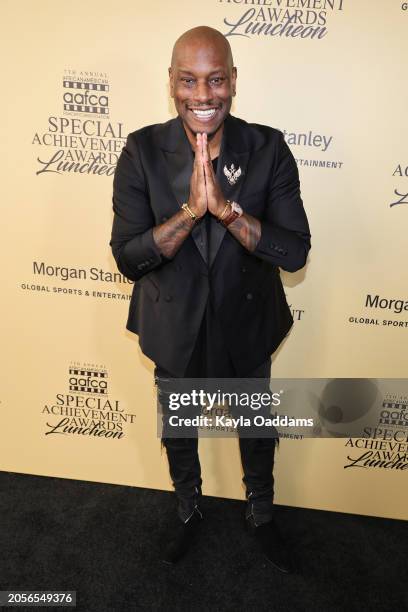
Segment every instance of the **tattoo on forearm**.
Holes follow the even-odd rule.
[[[165,222],[153,228],[153,237],[156,244],[162,254],[168,258],[172,258],[190,233],[195,223],[182,209]]]
[[[249,251],[254,251],[261,237],[261,224],[258,219],[245,213],[235,220],[226,227],[242,245]]]

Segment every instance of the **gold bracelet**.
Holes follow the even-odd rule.
[[[221,222],[221,221],[225,215],[227,209],[230,204],[230,202],[231,201],[227,200],[227,203],[222,213],[218,219],[219,222]]]
[[[195,222],[196,220],[200,218],[189,208],[188,203],[183,203],[181,207]]]

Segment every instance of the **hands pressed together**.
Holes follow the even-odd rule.
[[[196,137],[195,154],[195,159],[190,184],[190,195],[188,205],[195,214],[200,217],[204,216],[207,210],[216,217],[220,217],[226,206],[226,200],[217,181],[211,159],[207,134],[203,133],[197,133]]]
[[[193,170],[190,182],[190,193],[187,205],[196,216],[202,218],[208,211],[218,219],[222,218],[228,205],[215,175],[211,159],[208,141],[206,134],[197,133],[195,148],[195,158]],[[181,209],[169,219],[153,228],[153,239],[161,254],[170,259],[174,256],[195,225],[195,221],[190,214]],[[244,212],[239,218],[228,224],[228,230],[248,251],[253,252],[261,236],[261,225],[258,219]]]

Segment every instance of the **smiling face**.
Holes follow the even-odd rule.
[[[206,132],[210,141],[222,129],[223,123],[230,110],[236,84],[236,69],[232,64],[232,57],[228,42],[222,34],[210,28],[200,27],[189,31],[180,37],[173,48],[172,65],[169,69],[170,81],[170,91],[178,113],[182,120],[188,136],[190,140],[194,139],[197,132]]]

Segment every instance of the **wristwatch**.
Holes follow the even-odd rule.
[[[242,208],[238,203],[234,201],[230,202],[228,199],[227,202],[230,206],[229,205],[230,210],[229,211],[225,216],[220,219],[220,222],[225,226],[227,226],[236,219],[241,216],[244,212]]]

